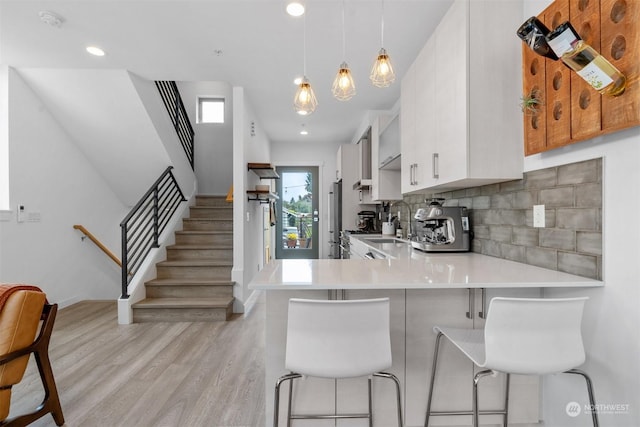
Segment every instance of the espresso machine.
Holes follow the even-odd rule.
[[[469,224],[468,211],[466,207],[446,207],[442,206],[443,199],[425,199],[429,206],[417,210],[414,216],[416,222],[415,233],[411,240],[412,247],[425,252],[464,252],[470,250],[470,246],[471,234]]]

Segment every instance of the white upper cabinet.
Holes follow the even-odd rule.
[[[400,158],[398,158],[400,151],[400,139],[399,119],[397,109],[396,112],[391,111],[387,112],[380,112],[377,117],[373,120],[372,128],[372,163],[374,166],[372,169],[372,179],[371,196],[373,201],[381,201],[398,200],[402,199],[400,179]],[[383,167],[377,167],[382,163]]]
[[[416,72],[414,63],[407,71],[402,81],[401,90],[400,132],[401,136],[401,189],[403,194],[415,190],[413,174],[416,156],[416,133],[415,122],[416,118],[415,93],[415,80]]]
[[[521,93],[521,46],[516,37],[514,27],[522,20],[523,12],[520,2],[498,2],[490,0],[455,0],[401,82],[401,100],[402,192],[409,193],[427,190],[442,191],[522,178],[523,167],[522,120],[518,104]]]

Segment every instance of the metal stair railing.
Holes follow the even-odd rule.
[[[184,150],[192,169],[194,169],[194,131],[187,114],[175,81],[156,81],[155,84],[158,89],[172,122],[181,144]]]
[[[159,237],[176,211],[181,202],[187,201],[172,172],[173,166],[169,166],[145,194],[120,224],[122,236],[122,294],[121,298],[125,299],[129,297],[128,290],[128,284],[139,268],[151,249],[159,247]]]

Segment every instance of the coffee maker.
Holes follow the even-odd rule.
[[[466,207],[446,207],[442,206],[443,199],[425,199],[428,204],[426,208],[419,208],[413,218],[416,220],[416,227],[415,234],[411,240],[412,247],[427,252],[464,252],[470,250],[470,246],[471,234],[469,224],[468,211]]]

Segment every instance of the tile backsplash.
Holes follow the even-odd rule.
[[[523,179],[519,180],[434,194],[433,197],[445,198],[444,206],[466,206],[470,212],[471,225],[474,235],[471,251],[595,279],[602,279],[602,158],[594,159],[525,173]],[[545,205],[545,228],[533,228],[533,205]],[[403,198],[411,207],[412,212],[425,205],[425,195],[408,195]]]

